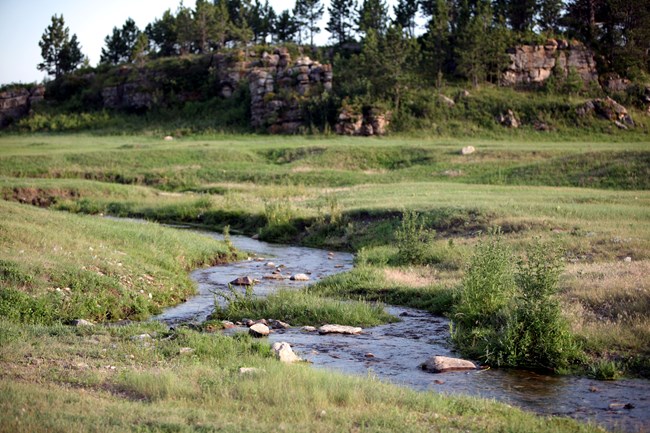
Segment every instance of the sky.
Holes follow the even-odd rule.
[[[53,15],[63,14],[66,26],[70,28],[70,35],[76,34],[83,54],[88,56],[92,67],[98,64],[104,42],[104,38],[112,32],[113,27],[120,27],[130,16],[142,30],[157,18],[160,18],[167,8],[175,12],[181,0],[4,0],[0,0],[0,85],[17,82],[41,82],[47,75],[37,70],[36,65],[42,61],[39,42]],[[276,12],[293,8],[296,0],[269,0]],[[324,29],[327,16],[326,12],[321,24],[322,31],[316,40],[318,44],[325,44],[329,35]],[[193,8],[196,0],[185,0],[183,5]],[[392,6],[398,0],[387,0],[392,12]],[[329,0],[324,0],[325,8],[329,7]]]

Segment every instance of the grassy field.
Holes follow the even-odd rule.
[[[379,139],[316,137],[202,136],[165,141],[155,136],[7,135],[0,137],[1,248],[2,388],[0,406],[7,415],[3,430],[63,430],[67,424],[79,429],[122,430],[137,418],[141,430],[178,431],[217,428],[238,431],[280,428],[280,420],[288,431],[393,430],[397,426],[409,426],[408,430],[533,431],[585,431],[593,429],[560,419],[548,422],[490,402],[413,393],[369,380],[344,379],[297,366],[288,368],[277,365],[264,344],[183,330],[173,335],[153,323],[120,328],[69,328],[56,323],[77,318],[105,321],[142,318],[186,297],[193,289],[186,272],[194,267],[237,256],[227,246],[193,234],[150,224],[127,223],[98,218],[100,214],[193,224],[218,230],[229,224],[232,231],[260,235],[263,239],[357,252],[357,268],[297,294],[282,294],[273,299],[222,313],[229,318],[253,312],[289,316],[305,310],[309,320],[327,321],[337,309],[339,299],[385,302],[422,308],[441,314],[451,314],[477,242],[497,225],[515,257],[522,257],[536,238],[560,247],[565,268],[560,278],[559,301],[571,332],[584,354],[582,369],[606,364],[631,374],[650,375],[650,292],[646,276],[650,268],[650,139],[637,133],[628,141],[621,135],[555,141],[552,135],[514,133],[508,140],[471,140],[418,137],[391,137]],[[398,234],[406,211],[415,211],[427,236],[417,243],[417,254],[406,254]],[[369,310],[362,316],[354,309],[339,318],[375,324],[389,319]],[[144,352],[129,337],[147,332],[156,335]],[[268,373],[258,376],[240,376],[237,367],[260,366]],[[472,155],[460,156],[460,148],[470,144],[478,150]],[[278,403],[287,394],[294,401],[309,401],[304,405]],[[32,411],[23,407],[29,399],[39,402]],[[191,355],[178,353],[184,346],[195,348]],[[282,389],[277,397],[262,390]]]

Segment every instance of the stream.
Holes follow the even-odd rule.
[[[299,356],[311,362],[315,368],[324,368],[350,374],[369,375],[400,385],[424,391],[477,396],[496,400],[540,414],[567,416],[584,421],[593,421],[611,430],[631,432],[650,432],[650,380],[630,379],[611,381],[599,381],[584,377],[547,375],[523,370],[494,369],[436,374],[425,372],[419,368],[420,364],[433,355],[455,356],[449,343],[449,320],[424,311],[387,305],[387,311],[400,318],[400,322],[365,329],[359,336],[325,335],[302,332],[299,327],[286,330],[275,330],[269,337],[270,342],[287,341]],[[229,282],[239,277],[248,275],[261,281],[254,286],[254,293],[261,297],[281,287],[298,288],[329,275],[350,270],[353,265],[353,255],[346,253],[328,254],[327,250],[270,244],[242,236],[230,236],[235,247],[251,254],[250,260],[193,271],[192,277],[198,284],[198,294],[182,304],[168,309],[155,318],[170,325],[191,322],[202,322],[214,309],[214,291],[226,289]],[[267,262],[272,262],[277,266],[284,265],[283,274],[310,273],[310,282],[263,279],[275,268],[267,266]],[[214,238],[222,239],[222,235],[210,233]],[[244,327],[229,331],[247,331]]]

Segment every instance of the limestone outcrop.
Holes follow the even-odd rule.
[[[296,133],[306,124],[301,104],[308,98],[320,95],[325,91],[331,90],[333,75],[331,65],[324,65],[305,56],[299,56],[294,63],[287,49],[280,48],[275,50],[273,54],[263,53],[260,65],[252,68],[249,75],[249,87],[251,95],[251,126],[264,129],[272,133]]]
[[[0,92],[0,129],[19,119],[25,116],[29,113],[33,106],[43,100],[45,91],[44,86],[37,85],[30,88],[20,87],[11,88],[7,90]]]
[[[340,111],[337,123],[335,127],[336,133],[342,135],[365,136],[382,135],[386,134],[390,122],[391,112],[381,112],[383,111],[373,108],[359,112],[349,107],[344,106]]]
[[[597,80],[598,76],[593,52],[583,44],[577,41],[568,42],[564,40],[549,39],[544,45],[520,45],[508,50],[511,62],[507,69],[502,76],[502,84],[512,86],[541,84],[554,73],[558,73],[565,77],[574,69],[586,83]]]

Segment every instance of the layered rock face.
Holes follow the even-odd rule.
[[[335,127],[337,134],[344,135],[363,136],[384,135],[390,123],[391,112],[383,112],[376,109],[371,109],[366,112],[357,112],[349,108],[343,107],[340,112],[337,123]]]
[[[273,133],[295,133],[304,125],[305,121],[302,109],[300,105],[306,98],[317,96],[326,91],[331,90],[333,75],[331,65],[323,65],[305,56],[298,57],[293,63],[289,52],[285,49],[279,48],[272,54],[264,53],[261,60],[261,66],[251,68],[249,76],[249,85],[251,96],[251,126],[258,128],[264,128]]]
[[[573,68],[585,82],[597,80],[598,76],[593,52],[582,44],[576,41],[569,42],[562,40],[558,41],[551,39],[544,45],[521,45],[508,50],[511,62],[502,77],[502,83],[509,86],[540,84],[546,80],[556,71],[566,78],[569,73]]]
[[[45,90],[44,86],[35,86],[30,89],[22,88],[9,89],[0,93],[0,128],[4,127],[13,122],[27,115],[32,107],[43,99]]]

